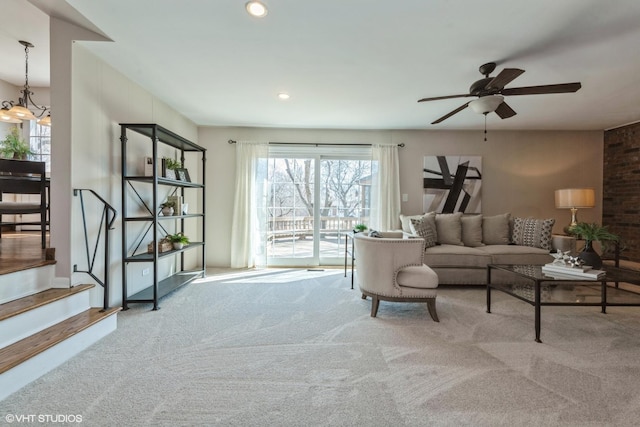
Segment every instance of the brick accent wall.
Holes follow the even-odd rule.
[[[631,261],[640,262],[640,122],[604,132],[603,199],[603,225],[607,225],[610,231],[619,235],[623,239],[624,249],[620,256]]]

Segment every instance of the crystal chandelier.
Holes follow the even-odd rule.
[[[17,103],[12,101],[2,101],[2,109],[0,109],[0,121],[12,123],[22,123],[23,120],[38,120],[38,124],[46,126],[51,126],[51,120],[49,108],[45,106],[40,106],[35,103],[31,97],[34,93],[30,91],[28,76],[28,58],[29,48],[35,47],[29,42],[20,40],[19,43],[25,47],[25,84],[21,92],[22,96]],[[39,111],[36,117],[30,108]]]

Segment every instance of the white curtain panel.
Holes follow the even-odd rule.
[[[259,181],[262,174],[260,170],[261,163],[267,163],[269,145],[265,142],[244,142],[238,141],[236,145],[236,171],[235,194],[231,240],[231,268],[251,268],[256,266],[256,255],[259,251],[260,241],[262,235],[259,217],[260,196],[261,192]]]
[[[373,177],[371,197],[371,207],[370,228],[374,230],[383,231],[394,230],[399,228],[399,219],[401,204],[399,171],[398,148],[397,144],[372,144],[372,159],[377,162],[377,173],[374,172]]]

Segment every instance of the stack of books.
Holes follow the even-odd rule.
[[[556,278],[563,279],[585,279],[598,280],[603,278],[606,273],[602,270],[596,270],[591,267],[586,265],[574,267],[560,264],[548,263],[542,267],[542,272],[546,275]]]

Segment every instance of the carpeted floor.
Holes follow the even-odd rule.
[[[377,319],[369,316],[371,300],[363,300],[341,271],[266,270],[216,275],[180,289],[161,301],[161,311],[152,312],[149,305],[135,305],[128,311],[119,314],[117,331],[55,370],[0,403],[0,414],[79,414],[85,426],[185,426],[208,425],[258,426],[461,426],[633,426],[640,420],[640,308],[610,308],[605,316],[595,307],[542,307],[542,345],[534,342],[533,307],[498,292],[493,295],[492,314],[485,313],[485,291],[481,288],[440,288],[437,303],[440,324],[432,321],[424,304],[381,303]]]

